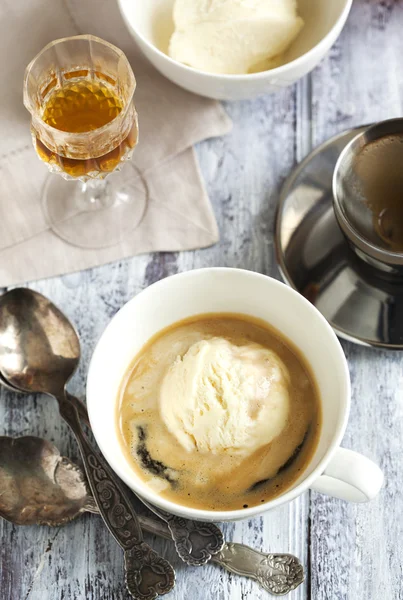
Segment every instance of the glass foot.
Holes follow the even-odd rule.
[[[78,180],[68,181],[54,175],[50,175],[45,182],[42,201],[45,214],[49,227],[61,238],[72,245],[84,248],[103,248],[118,244],[134,231],[141,221],[146,209],[148,194],[146,182],[140,172],[131,162],[124,164],[122,171],[113,173],[103,180],[90,180],[84,183]]]

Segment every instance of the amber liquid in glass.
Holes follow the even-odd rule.
[[[73,133],[81,133],[90,132],[106,125],[119,115],[123,107],[123,103],[113,88],[114,81],[106,75],[97,72],[90,79],[88,69],[64,74],[65,84],[60,88],[56,88],[56,79],[52,80],[43,91],[44,101],[42,120],[47,124],[61,131]],[[135,122],[130,132],[122,142],[105,154],[95,158],[91,157],[80,159],[74,159],[62,156],[49,149],[40,139],[36,136],[36,149],[39,156],[44,162],[58,165],[63,171],[72,177],[80,177],[92,172],[109,173],[115,169],[121,160],[123,155],[137,144],[137,126]]]

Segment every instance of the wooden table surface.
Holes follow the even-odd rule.
[[[348,127],[403,115],[403,2],[399,0],[355,0],[346,28],[322,64],[306,79],[278,94],[225,106],[234,121],[234,131],[227,137],[203,143],[197,148],[201,167],[220,227],[221,242],[210,249],[180,254],[156,254],[137,257],[89,271],[30,284],[35,289],[47,295],[61,307],[77,327],[81,337],[83,353],[80,368],[71,385],[72,392],[84,397],[87,366],[97,339],[115,312],[142,288],[170,274],[205,266],[227,266],[244,268],[279,277],[273,250],[273,224],[279,186],[295,164],[320,142]],[[351,417],[343,445],[363,453],[381,464],[387,481],[378,499],[366,505],[354,505],[309,492],[288,505],[253,520],[224,526],[226,539],[242,542],[266,551],[291,552],[300,557],[306,569],[306,582],[289,597],[295,600],[403,600],[403,450],[403,355],[377,351],[342,342],[351,368],[353,395]],[[123,585],[122,553],[97,516],[87,515],[62,528],[16,527],[0,521],[0,600],[122,600],[128,598]],[[40,396],[23,399],[3,390],[0,394],[0,434],[17,436],[31,434],[53,441],[65,455],[77,459],[77,447],[69,431],[59,418],[55,402]],[[177,571],[177,586],[168,598],[183,600],[262,600],[269,596],[251,581],[232,576],[214,566],[191,570],[180,563],[170,543],[147,536],[147,540],[174,563]]]

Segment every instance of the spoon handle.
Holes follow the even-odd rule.
[[[212,557],[212,561],[220,565],[235,574],[252,578],[259,583],[262,588],[273,595],[280,596],[287,594],[298,587],[304,580],[304,572],[303,567],[298,559],[294,556],[290,554],[278,554],[264,553],[242,544],[228,542],[217,556]]]
[[[74,433],[78,443],[91,490],[99,509],[102,518],[119,545],[123,548],[125,556],[126,578],[126,585],[131,596],[137,600],[154,600],[160,595],[167,594],[175,585],[175,574],[170,563],[161,557],[144,542],[141,528],[136,514],[130,502],[122,485],[105,460],[95,451],[83,432],[75,402],[71,401],[69,395],[58,398],[61,415],[69,425]]]
[[[144,505],[161,519],[166,522],[170,536],[174,541],[176,550],[179,556],[184,562],[190,566],[203,566],[215,555],[219,553],[224,547],[224,538],[222,533],[218,526],[213,523],[200,522],[189,519],[185,519],[171,514],[152,505],[140,498]]]
[[[66,392],[67,397],[68,396],[69,400],[73,402],[76,408],[79,415],[79,416],[88,427],[90,427],[90,424],[87,409],[84,403],[76,397],[72,396]]]

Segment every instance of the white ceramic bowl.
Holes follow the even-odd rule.
[[[260,73],[244,75],[220,75],[206,73],[186,66],[170,58],[167,54],[169,40],[174,28],[172,17],[173,0],[118,0],[121,12],[131,33],[141,49],[150,61],[164,76],[185,89],[199,95],[220,100],[235,100],[255,97],[261,94],[272,93],[292,84],[312,70],[322,59],[337,39],[346,21],[352,4],[352,0],[298,0],[299,12],[305,21],[305,25],[299,36],[286,54],[287,63],[273,70]]]
[[[96,347],[89,369],[87,385],[87,403],[91,423],[98,445],[111,466],[132,490],[156,506],[183,517],[207,521],[221,521],[248,518],[290,501],[309,488],[352,501],[365,501],[375,496],[382,485],[382,473],[376,465],[362,455],[339,447],[348,419],[350,403],[350,384],[347,364],[341,347],[333,331],[325,319],[306,299],[290,288],[274,279],[252,272],[235,269],[201,269],[172,276],[149,287],[128,302],[111,321]],[[318,384],[322,401],[323,421],[318,447],[309,465],[290,489],[278,497],[256,507],[232,511],[212,511],[188,508],[164,499],[148,487],[137,474],[126,457],[119,440],[116,417],[119,386],[134,357],[151,337],[160,330],[184,318],[208,312],[226,312],[241,313],[264,319],[294,343],[302,352],[310,364]]]

